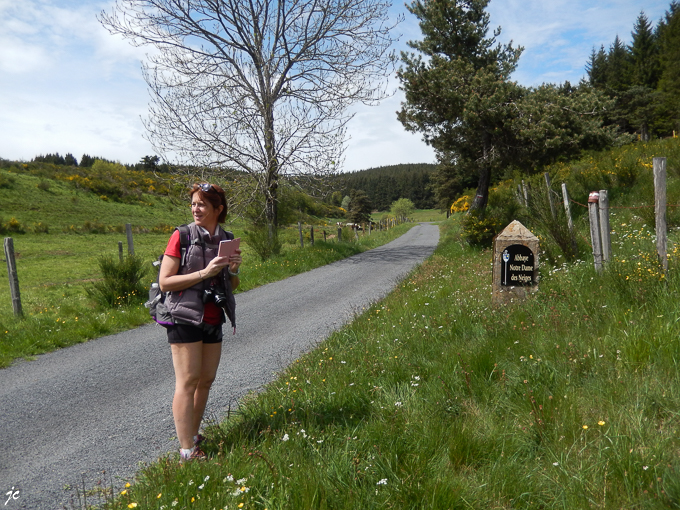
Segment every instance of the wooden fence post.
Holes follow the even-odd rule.
[[[546,184],[549,203],[553,220],[556,220],[556,212],[553,200],[551,188],[551,181],[548,172],[544,172],[544,176]]]
[[[667,249],[667,235],[666,212],[667,204],[666,177],[666,157],[655,157],[653,160],[654,184],[655,190],[655,208],[656,230],[656,244],[659,262],[661,263],[664,273],[667,277],[668,266]]]
[[[574,231],[573,219],[572,218],[570,206],[570,202],[567,188],[566,183],[562,183],[561,187],[562,191],[563,202],[567,219],[568,227],[573,253],[575,257],[578,255],[577,250],[577,246]]]
[[[126,231],[128,248],[128,254],[133,255],[134,255],[134,247],[133,242],[132,229],[131,224],[128,223],[124,226],[126,227]]]
[[[598,192],[591,192],[589,196],[588,203],[590,226],[591,239],[594,261],[594,267],[598,272],[602,272],[602,256],[598,208]]]
[[[325,230],[323,230],[324,241],[325,243],[327,239],[327,235]]]
[[[298,225],[300,241],[301,248],[305,247],[304,246],[302,228],[301,223],[299,220]]]
[[[118,241],[119,260],[119,261],[122,265],[123,261],[123,245],[122,241]]]
[[[313,224],[310,228],[310,235],[311,245],[314,246],[314,229]]]
[[[337,232],[337,239],[339,243],[342,239],[342,227],[338,227]]]
[[[602,250],[602,254],[603,262],[609,262],[612,250],[611,245],[610,225],[609,216],[609,209],[608,194],[607,190],[600,190],[598,201]]]
[[[13,240],[10,236],[4,239],[4,249],[8,272],[12,304],[14,315],[19,317],[23,315],[22,307],[21,303],[20,290],[14,252]]]

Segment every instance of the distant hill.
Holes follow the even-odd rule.
[[[335,177],[341,182],[339,188],[344,197],[354,190],[363,190],[368,196],[376,210],[388,210],[393,202],[401,198],[409,198],[418,209],[431,209],[435,207],[434,195],[430,185],[430,178],[437,165],[428,163],[420,163],[418,164],[406,164],[392,165],[339,174]]]

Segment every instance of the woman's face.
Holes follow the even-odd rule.
[[[218,208],[214,208],[211,203],[202,199],[199,193],[194,193],[192,196],[191,209],[195,224],[209,230],[214,229],[218,222],[218,218],[223,206],[220,205]]]

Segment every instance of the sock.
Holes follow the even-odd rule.
[[[194,435],[193,438],[195,444],[198,438],[198,435]]]
[[[180,457],[183,459],[187,459],[191,457],[191,455],[194,451],[194,447],[187,449],[180,448]]]

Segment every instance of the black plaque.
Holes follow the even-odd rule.
[[[500,255],[501,273],[501,286],[526,286],[534,284],[534,255],[531,249],[523,245],[509,245]]]

